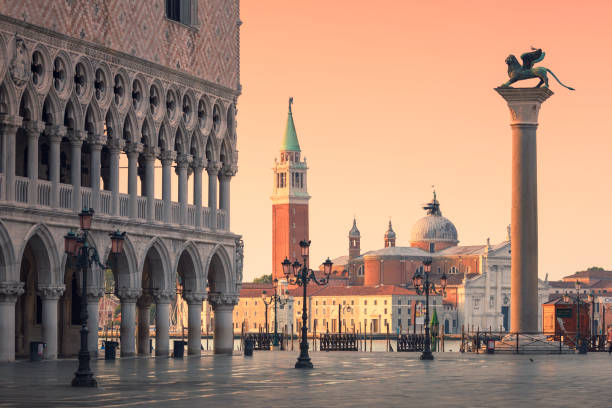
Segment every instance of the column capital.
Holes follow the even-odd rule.
[[[104,288],[99,287],[95,287],[87,286],[86,291],[87,299],[88,303],[93,303],[99,301],[100,298],[104,296],[105,290],[104,292]]]
[[[143,144],[139,143],[126,143],[124,150],[128,156],[142,153],[144,149],[144,148]]]
[[[16,302],[17,298],[24,293],[24,282],[19,282],[13,281],[15,282],[0,282],[0,302]]]
[[[203,158],[193,158],[191,165],[195,172],[196,171],[201,171],[205,168],[207,164],[207,160]]]
[[[104,146],[107,142],[107,137],[103,134],[90,134],[88,138],[88,143],[90,144],[90,148],[95,149],[100,149],[101,151],[103,144]]]
[[[222,167],[222,163],[215,161],[208,161],[208,163],[206,169],[209,175],[217,175]]]
[[[107,140],[107,146],[110,152],[113,153],[117,153],[121,151],[125,146],[125,142],[123,139],[115,138],[111,138]]]
[[[83,141],[87,139],[87,133],[88,132],[71,129],[67,130],[67,135],[70,141],[72,147],[73,146],[81,146]]]
[[[26,132],[27,132],[28,136],[34,136],[38,137],[45,129],[45,123],[38,121],[24,121],[23,123],[23,127]]]
[[[495,91],[501,95],[507,103],[510,110],[511,118],[511,125],[537,125],[539,111],[541,104],[554,94],[549,88],[507,88],[495,88]]]
[[[182,296],[183,298],[189,305],[194,304],[199,304],[201,305],[203,301],[207,298],[207,294],[204,292],[190,292],[184,291]]]
[[[45,133],[51,143],[57,143],[61,142],[62,138],[66,136],[67,132],[67,127],[60,125],[49,125],[49,124],[45,126]]]
[[[117,290],[117,294],[120,299],[122,303],[136,303],[136,302],[138,298],[141,294],[141,290],[139,289],[124,288],[120,288]]]
[[[192,161],[193,160],[193,156],[188,154],[179,154],[176,159],[177,166],[177,170],[180,168],[187,168]]]
[[[0,130],[5,131],[9,129],[13,129],[16,132],[18,128],[22,125],[23,121],[22,117],[4,114],[0,114]]]
[[[153,299],[151,295],[147,293],[143,293],[138,299],[136,303],[137,303],[137,306],[142,307],[149,307],[151,304],[153,300]]]
[[[233,165],[230,166],[223,166],[221,170],[220,175],[222,177],[229,178],[235,176],[237,172],[239,166]]]
[[[239,298],[239,294],[226,294],[218,292],[210,292],[208,295],[208,302],[215,308],[219,307],[228,306],[233,307],[238,304]]]
[[[65,290],[65,285],[51,285],[49,286],[39,286],[37,289],[37,294],[42,298],[46,300],[56,300],[60,298],[63,294]]]
[[[175,160],[176,160],[177,154],[175,151],[169,150],[165,150],[160,153],[160,156],[159,156],[163,166],[167,166],[172,165]]]
[[[144,146],[142,155],[143,154],[145,161],[155,161],[160,152],[160,149],[156,147]]]
[[[152,294],[153,298],[154,299],[156,303],[168,304],[172,302],[175,298],[176,297],[176,293],[175,291],[167,290],[155,289]]]

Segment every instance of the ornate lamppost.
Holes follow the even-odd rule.
[[[275,278],[273,282],[274,286],[274,293],[266,303],[265,299],[267,295],[266,290],[262,291],[262,301],[264,302],[266,309],[266,334],[267,332],[267,310],[268,306],[274,303],[274,327],[273,346],[278,348],[279,344],[278,328],[277,315],[277,305],[282,307],[289,302],[289,298],[282,298],[278,293],[277,286],[278,288],[278,279]]]
[[[302,337],[300,345],[300,354],[294,368],[313,368],[308,352],[309,345],[307,339],[308,326],[307,313],[307,287],[310,282],[320,285],[325,285],[329,282],[332,266],[333,264],[329,258],[323,263],[325,277],[319,280],[316,276],[313,270],[308,268],[309,249],[311,241],[302,240],[299,244],[301,249],[301,255],[303,259],[303,264],[300,264],[297,260],[292,263],[286,258],[282,263],[283,271],[289,284],[296,284],[303,287],[302,329]]]
[[[352,310],[352,308],[348,305],[344,305],[344,306],[339,303],[338,306],[338,329],[339,327],[338,333],[341,334],[342,332],[342,324],[341,315],[342,311],[351,312]]]
[[[582,298],[580,294],[581,285],[581,281],[576,281],[575,284],[576,292],[576,296],[572,296],[566,292],[564,293],[563,298],[564,303],[577,305],[577,321],[576,325],[577,329],[576,338],[576,351],[580,354],[587,354],[587,343],[583,341],[581,337],[581,333],[580,314],[581,304],[593,303],[594,299],[592,294],[588,294],[586,303]]]
[[[425,327],[425,341],[424,350],[420,358],[422,360],[433,360],[434,358],[431,349],[431,342],[429,330],[429,295],[444,294],[447,280],[445,273],[440,279],[441,290],[437,290],[434,283],[429,280],[430,271],[432,260],[431,258],[427,258],[423,261],[424,269],[424,276],[425,280],[423,283],[423,277],[418,270],[415,274],[412,279],[416,292],[420,295],[425,294],[426,298],[426,312],[424,325]]]
[[[65,237],[65,252],[75,263],[82,273],[82,287],[81,310],[80,314],[81,322],[81,328],[80,332],[81,336],[80,350],[78,354],[79,364],[78,368],[72,381],[72,386],[79,387],[97,387],[97,382],[90,367],[90,354],[88,350],[88,332],[87,321],[88,317],[87,308],[87,272],[90,267],[95,264],[104,269],[110,268],[102,263],[95,247],[89,245],[88,238],[94,212],[93,209],[84,209],[79,215],[80,227],[81,231],[77,233],[70,231]],[[121,233],[117,231],[110,234],[111,240],[111,254],[116,256],[122,253],[125,236],[125,232]]]

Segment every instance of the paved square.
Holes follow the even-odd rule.
[[[592,353],[586,356],[574,355],[481,355],[450,353],[438,353],[434,362],[419,362],[417,353],[385,353],[317,352],[312,354],[315,370],[297,370],[293,368],[297,352],[255,352],[254,357],[205,355],[201,358],[171,359],[139,358],[109,362],[98,360],[92,364],[101,387],[94,389],[75,389],[69,385],[77,364],[76,360],[62,360],[38,363],[20,362],[0,365],[1,407],[97,406],[146,407],[153,406],[176,407],[215,406],[234,407],[249,406],[352,407],[381,407],[404,406],[499,407],[540,406],[544,407],[611,406],[612,357],[605,353]]]

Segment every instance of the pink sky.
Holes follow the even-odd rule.
[[[612,65],[612,14],[609,2],[541,1],[328,1],[244,0],[241,5],[241,81],[244,89],[238,105],[239,171],[232,184],[232,230],[245,236],[245,281],[271,271],[271,218],[272,164],[280,145],[286,121],[288,96],[295,97],[294,116],[301,148],[309,163],[310,223],[312,265],[331,257],[347,254],[349,229],[355,214],[362,237],[362,251],[381,248],[390,215],[398,238],[397,246],[408,246],[411,225],[424,214],[420,206],[431,198],[431,184],[435,185],[443,214],[456,224],[461,245],[484,244],[488,236],[495,243],[504,239],[510,219],[510,133],[508,108],[493,88],[507,80],[505,56],[528,51],[530,44],[544,49],[547,55],[541,65],[550,68],[565,83],[578,89],[572,93],[551,80],[551,89],[556,93],[542,107],[538,132],[540,276],[555,279],[593,265],[611,268],[612,192],[611,186],[612,84],[608,74]]]

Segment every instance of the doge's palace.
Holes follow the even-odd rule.
[[[233,349],[232,310],[237,301],[242,278],[242,240],[230,230],[230,183],[237,170],[236,127],[236,102],[241,90],[239,74],[239,0],[56,0],[46,1],[24,0],[0,4],[0,362],[28,355],[30,341],[44,341],[44,358],[75,355],[79,347],[80,277],[64,253],[64,234],[79,227],[78,214],[84,207],[96,210],[90,236],[103,261],[113,265],[114,293],[121,301],[120,355],[149,354],[149,324],[155,324],[156,355],[169,355],[169,306],[178,295],[186,300],[189,310],[189,353],[200,354],[201,313],[203,300],[208,300],[215,312],[215,353],[228,353]],[[98,341],[98,303],[105,290],[103,269],[95,267],[88,272],[89,346],[95,354]],[[112,259],[108,234],[118,229],[127,233],[123,254]],[[156,307],[156,322],[148,322],[151,305]]]

